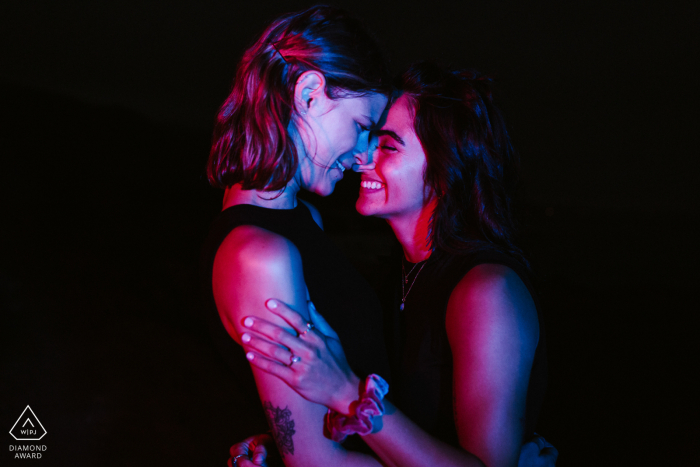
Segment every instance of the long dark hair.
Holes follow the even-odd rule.
[[[272,22],[252,46],[247,49],[238,65],[232,90],[218,113],[206,174],[212,185],[223,188],[238,183],[242,183],[242,188],[272,191],[282,189],[294,176],[298,163],[296,147],[287,130],[294,111],[293,93],[298,77],[306,71],[315,70],[324,74],[326,81],[326,92],[332,99],[341,96],[344,90],[357,94],[375,92],[389,95],[391,88],[391,81],[379,47],[358,21],[343,10],[326,6],[315,6],[301,12],[285,14]]]
[[[512,210],[513,197],[519,169],[519,158],[513,148],[501,113],[492,100],[492,80],[472,70],[448,71],[433,62],[422,62],[413,65],[394,81],[398,94],[407,96],[414,115],[414,129],[426,155],[427,165],[424,180],[439,199],[431,220],[430,242],[433,248],[455,254],[463,254],[496,249],[513,257],[528,267],[528,263],[515,243],[516,225]]]

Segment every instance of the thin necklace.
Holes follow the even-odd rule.
[[[405,270],[403,258],[402,259],[402,302],[400,306],[400,310],[403,311],[405,306],[405,301],[412,288],[416,281],[418,276],[427,262],[427,260],[422,261],[423,264],[416,274],[413,281],[407,291],[406,293],[405,288],[405,284],[407,284],[409,276],[418,264],[417,262],[407,276],[405,273]]]
[[[409,279],[410,276],[413,272],[419,263],[414,264],[413,268],[410,270],[408,274],[405,274],[405,271],[403,257],[402,259],[402,272],[404,276],[404,282],[407,283]]]

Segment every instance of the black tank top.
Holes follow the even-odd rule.
[[[372,372],[389,379],[389,365],[383,338],[381,307],[377,297],[363,277],[353,267],[338,248],[314,221],[309,210],[301,201],[296,208],[284,210],[264,208],[245,204],[232,206],[221,212],[214,221],[202,252],[201,273],[206,304],[205,311],[211,334],[218,348],[230,367],[239,378],[240,388],[251,402],[259,399],[253,376],[243,350],[229,335],[222,324],[214,302],[212,286],[212,271],[216,252],[227,235],[237,226],[252,225],[271,231],[290,240],[299,250],[302,261],[304,278],[311,298],[318,311],[338,334],[350,366],[361,379]],[[259,409],[260,420],[247,420],[246,424],[252,427],[265,426],[263,411]]]
[[[524,267],[507,255],[494,252],[457,256],[436,251],[431,256],[418,276],[405,301],[405,308],[401,312],[401,266],[399,262],[394,270],[395,282],[391,294],[384,298],[386,338],[392,371],[391,399],[406,415],[428,433],[455,446],[459,446],[453,412],[453,361],[446,330],[446,311],[449,298],[454,288],[469,270],[478,265],[487,263],[504,265],[515,271],[528,288],[537,308],[540,333],[529,381],[524,435],[526,440],[533,433],[546,386],[545,339],[539,304]],[[407,291],[421,265],[417,265],[406,286]],[[408,263],[406,273],[415,265]]]

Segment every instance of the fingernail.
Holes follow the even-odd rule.
[[[241,337],[241,338],[244,343],[248,343],[251,339],[251,335],[247,333],[244,333]]]
[[[275,309],[278,307],[278,303],[274,300],[271,299],[267,301],[267,307],[270,309]]]
[[[252,361],[254,358],[254,354],[252,352],[248,352],[247,354],[246,352],[246,358],[250,361]]]
[[[252,327],[253,323],[254,322],[252,318],[248,317],[244,319],[244,326],[248,327]]]

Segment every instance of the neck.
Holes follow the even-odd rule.
[[[428,244],[429,236],[430,218],[436,206],[436,200],[433,198],[427,203],[419,211],[387,219],[395,235],[401,244],[406,258],[410,262],[415,263],[423,261],[429,258],[432,251]]]
[[[222,210],[235,205],[244,204],[248,204],[271,209],[293,209],[297,204],[297,193],[299,190],[298,185],[293,178],[288,184],[283,192],[279,191],[242,190],[240,183],[229,187],[225,190]]]

